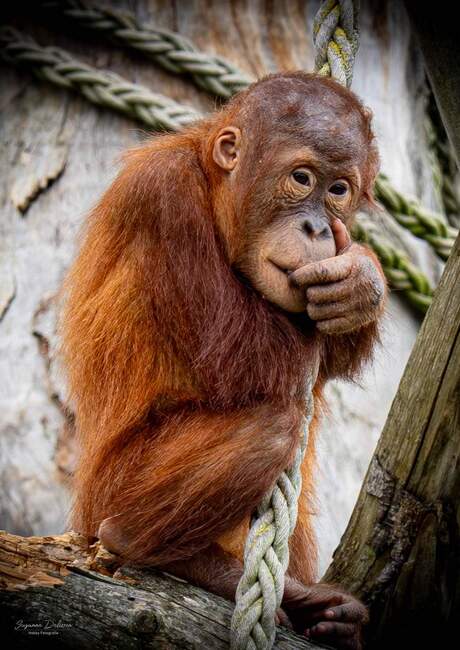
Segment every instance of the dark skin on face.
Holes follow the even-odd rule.
[[[190,155],[190,141],[206,173],[206,184],[199,185],[211,204],[207,218],[219,232],[226,253],[225,262],[250,289],[250,295],[242,294],[238,283],[238,304],[261,295],[269,303],[270,320],[264,318],[260,331],[269,333],[241,353],[239,364],[244,364],[256,348],[290,326],[301,341],[311,338],[322,354],[319,384],[334,376],[353,376],[354,361],[368,358],[376,336],[375,324],[383,310],[386,280],[372,251],[351,241],[347,230],[354,212],[370,198],[377,165],[367,113],[352,94],[332,82],[295,74],[267,79],[256,85],[216,120],[194,134],[182,137],[180,157],[174,156],[168,170],[180,170],[184,180],[200,166]],[[210,518],[230,503],[246,515],[232,525],[249,522],[249,514],[237,502],[238,495],[245,505],[252,494],[255,473],[266,462],[265,474],[274,467],[273,481],[289,460],[291,445],[297,444],[296,403],[290,406],[287,420],[277,392],[267,403],[251,408],[244,426],[231,419],[227,404],[218,414],[201,406],[193,416],[206,419],[193,430],[190,423],[176,431],[163,412],[169,438],[155,439],[161,457],[148,463],[143,476],[145,488],[139,482],[139,471],[130,479],[131,455],[125,457],[126,495],[119,506],[116,502],[112,516],[88,513],[87,520],[101,522],[97,533],[107,548],[130,559],[136,534],[140,536],[135,559],[144,552],[145,544],[166,534],[161,561],[153,550],[154,565],[233,601],[242,572],[242,560],[215,535],[184,560],[174,557],[174,545],[193,530],[193,519],[184,526],[180,516],[171,531],[168,517],[156,523],[165,513],[127,519],[137,507],[136,499],[128,502],[129,492],[139,485],[137,495],[155,505],[171,474],[175,477],[170,500],[178,508],[177,483],[197,471],[193,464],[174,475],[177,463],[197,461],[195,436],[200,435],[212,452],[214,440],[227,424],[233,435],[240,435],[245,447],[227,451],[226,463],[220,454],[193,500],[187,502],[188,490],[182,487],[181,500],[192,509],[198,502],[206,517],[197,524],[201,537],[207,538]],[[367,621],[366,607],[338,586],[311,583],[315,572],[308,569],[309,546],[301,546],[294,531],[291,559],[300,558],[301,572],[292,561],[286,576],[284,598],[276,619],[310,638],[343,650],[361,650],[361,628]],[[257,441],[257,457],[248,473],[251,485],[241,482],[233,487],[234,474],[230,460],[239,468]],[[228,495],[219,506],[208,507],[209,486],[215,479],[216,466],[221,473],[230,468],[220,491]],[[162,174],[164,166],[153,167],[150,157],[140,173],[141,198],[156,179],[148,173]],[[182,193],[180,208],[193,224],[187,200],[194,205],[200,202],[196,177],[193,194]],[[89,495],[92,482],[100,481],[107,463],[105,457],[85,485]],[[106,492],[120,480],[120,447],[116,452],[115,479],[105,481]],[[235,291],[233,275],[224,285],[216,299],[228,292]],[[270,329],[273,309],[282,316],[282,326]],[[126,188],[113,196],[131,197],[133,180],[129,176]],[[234,357],[235,338],[245,339],[235,328],[227,360]],[[176,222],[166,210],[168,229],[185,216],[176,210]],[[126,212],[128,223],[137,213],[129,200]],[[288,356],[285,373],[293,366],[297,377],[303,375]],[[310,524],[299,508],[299,528]],[[285,343],[275,349],[278,368]],[[155,481],[163,463],[166,468],[159,486]],[[174,436],[179,437],[178,460],[174,457]],[[175,345],[190,337],[190,324]],[[140,459],[151,452],[149,444],[143,453],[133,447]],[[250,368],[244,372],[244,380],[254,372],[253,355]],[[148,205],[146,222],[151,229],[152,216]],[[92,501],[100,502],[101,489],[97,488]],[[209,251],[200,248],[203,260],[209,258]],[[148,327],[140,342],[148,335],[152,321],[148,318]],[[264,364],[262,379],[272,370]],[[176,142],[171,135],[171,154],[175,150]],[[345,360],[337,371],[336,358]],[[84,256],[80,268],[89,268]],[[281,431],[295,431],[281,438]],[[224,381],[228,391],[231,375]],[[245,320],[245,333],[252,322]],[[106,213],[112,218],[112,203]],[[194,246],[199,246],[202,238],[197,237]],[[170,301],[178,294],[175,286]],[[166,292],[155,294],[158,301]],[[148,259],[157,245],[148,250]],[[201,312],[195,330],[201,325]],[[82,284],[77,274],[76,287]]]

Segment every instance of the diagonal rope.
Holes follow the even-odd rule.
[[[352,230],[353,236],[360,241],[369,245],[377,255],[381,263],[386,277],[391,287],[394,291],[402,293],[409,303],[419,311],[425,313],[430,305],[433,297],[433,288],[427,276],[415,265],[411,262],[406,254],[395,247],[384,237],[379,233],[375,225],[369,220],[360,215],[359,219],[354,224]]]
[[[384,174],[378,174],[374,189],[376,197],[400,225],[407,229],[415,236],[428,242],[442,260],[447,260],[458,233],[457,229],[450,225],[436,213],[425,208],[417,200],[408,198],[394,188]]]
[[[76,59],[61,49],[53,47],[40,47],[31,39],[22,35],[11,27],[0,28],[0,40],[1,54],[4,59],[14,64],[27,66],[36,76],[64,88],[76,90],[93,103],[104,106],[133,118],[155,129],[176,130],[200,118],[200,114],[192,108],[180,104],[170,99],[124,79],[117,74],[98,70]]]
[[[227,99],[248,86],[252,80],[235,66],[219,56],[198,51],[190,41],[179,34],[150,25],[141,25],[134,14],[120,11],[107,7],[102,7],[95,3],[90,5],[80,0],[44,0],[42,6],[54,14],[63,16],[87,30],[109,38],[126,48],[139,52],[170,72],[177,74],[189,74],[198,86],[213,94]]]

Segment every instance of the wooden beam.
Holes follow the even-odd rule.
[[[0,608],[2,612],[2,642],[4,647],[27,648],[87,648],[93,650],[134,650],[144,648],[166,649],[177,648],[208,650],[228,649],[230,620],[233,607],[230,603],[174,577],[152,570],[143,570],[121,566],[119,559],[109,553],[98,542],[91,546],[85,537],[72,532],[52,537],[21,537],[0,531]],[[279,626],[274,648],[281,650],[313,650],[319,647]]]

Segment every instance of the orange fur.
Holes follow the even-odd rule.
[[[211,145],[217,131],[245,111],[255,89],[240,94],[223,111],[179,134],[160,136],[127,153],[122,171],[90,215],[84,241],[64,285],[65,304],[62,320],[63,356],[69,379],[70,398],[74,406],[81,453],[76,479],[73,525],[81,531],[95,536],[104,519],[115,523],[124,555],[130,560],[163,566],[191,558],[219,540],[223,549],[240,557],[251,512],[293,457],[304,415],[304,378],[319,356],[321,360],[320,382],[314,392],[319,406],[322,383],[331,376],[353,376],[369,355],[377,334],[374,325],[332,343],[266,301],[233,271],[232,257],[241,247],[245,225],[230,210],[225,221],[216,219],[216,204],[222,209],[221,176],[212,162]],[[291,574],[306,583],[314,579],[316,552],[311,520],[313,482],[314,436],[312,432],[303,470],[304,485],[299,507],[299,521],[291,543]],[[341,93],[348,93],[329,80],[314,81]],[[296,82],[309,84],[310,75],[292,74]],[[350,95],[350,110],[361,110],[359,103]],[[258,122],[250,123],[255,138],[260,137]]]

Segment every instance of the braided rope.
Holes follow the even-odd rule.
[[[324,0],[314,19],[313,37],[316,50],[315,69],[321,74],[335,78],[344,85],[351,86],[354,59],[358,48],[358,14],[359,4],[358,0]],[[375,186],[376,196],[400,225],[408,229],[414,235],[427,241],[441,259],[447,260],[458,231],[447,224],[442,216],[426,209],[416,200],[407,198],[393,187],[386,176],[380,174],[377,178]]]
[[[409,302],[418,310],[425,314],[432,301],[433,289],[426,275],[410,261],[405,253],[399,250],[377,232],[375,226],[361,216],[359,220],[354,225],[352,231],[354,237],[360,241],[369,245],[376,253],[382,265],[383,269],[392,289],[402,292]]]
[[[315,17],[313,31],[313,38],[316,51],[315,68],[319,74],[333,77],[345,86],[351,86],[354,61],[359,43],[358,18],[359,0],[324,0]],[[386,176],[380,173],[375,184],[375,192],[377,197],[399,224],[410,230],[415,236],[425,239],[442,259],[447,259],[456,237],[455,229],[448,226],[443,218],[423,208],[417,201],[407,199],[390,184]],[[422,271],[412,264],[405,253],[398,250],[382,237],[377,234],[371,224],[362,220],[354,225],[353,233],[356,238],[371,246],[378,256],[391,287],[404,293],[410,303],[423,313],[427,310],[432,300],[433,290],[428,279]]]
[[[125,47],[139,52],[170,72],[178,74],[189,74],[198,86],[215,95],[228,99],[234,94],[245,88],[251,83],[251,79],[232,64],[218,56],[198,51],[189,40],[176,33],[149,25],[141,25],[134,14],[117,11],[108,7],[100,7],[95,4],[89,5],[81,0],[46,0],[43,4],[44,8],[71,20],[86,29],[108,37]]]
[[[74,58],[61,49],[53,47],[40,47],[31,39],[22,35],[10,27],[0,28],[0,44],[2,57],[11,63],[28,66],[36,76],[61,87],[77,90],[90,101],[98,105],[102,105],[129,116],[155,129],[175,130],[200,118],[200,114],[190,107],[183,106],[168,98],[132,83],[113,73],[100,71]]]
[[[415,200],[407,198],[393,187],[385,175],[380,174],[376,180],[375,187],[375,193],[376,197],[392,215],[398,223],[408,229],[414,235],[427,241],[441,259],[447,260],[458,232],[454,227],[448,225],[441,216],[428,210]]]
[[[313,395],[312,390],[316,375],[316,370],[310,377],[307,386],[306,416],[295,458],[290,468],[282,473],[272,491],[267,493],[258,508],[253,518],[244,549],[244,569],[236,593],[236,602],[231,624],[231,650],[269,650],[273,645],[276,633],[275,615],[283,599],[285,574],[289,563],[289,539],[296,525],[298,508],[298,500],[302,485],[301,466],[308,440],[308,431],[313,415]]]
[[[332,77],[347,87],[351,86],[354,62],[359,43],[358,18],[359,0],[323,0],[314,20],[313,29],[313,40],[316,51],[315,69],[319,74]]]

